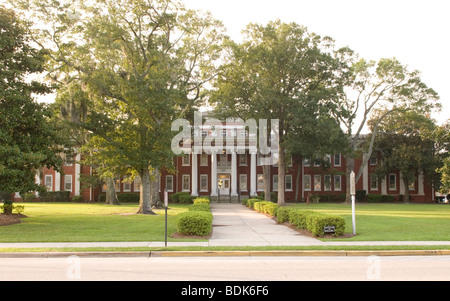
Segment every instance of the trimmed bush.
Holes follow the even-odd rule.
[[[338,236],[344,234],[345,224],[345,220],[343,217],[339,216],[323,214],[320,213],[310,214],[306,217],[307,228],[313,235],[321,237],[324,235],[324,226],[335,226],[335,231],[334,236]]]
[[[278,207],[276,216],[278,221],[278,223],[282,223],[290,221],[289,220],[289,214],[292,209],[293,208],[287,207]]]
[[[254,209],[254,204],[258,202],[262,202],[264,200],[253,198],[249,199],[247,202],[247,206],[252,209]]]
[[[193,203],[196,204],[210,204],[210,202],[209,198],[203,197],[196,197],[198,198],[194,199]]]
[[[179,199],[179,203],[184,204],[192,204],[194,199],[197,197],[193,196],[192,196],[188,194],[184,195],[180,195],[178,199]]]
[[[293,225],[297,227],[299,229],[307,229],[307,224],[306,220],[309,215],[317,214],[318,213],[311,210],[303,210],[297,209],[295,210],[291,210],[289,213],[289,222]]]
[[[263,209],[264,213],[265,213],[272,216],[276,216],[278,208],[279,208],[278,204],[271,202],[267,202],[263,207]]]
[[[117,194],[117,197],[120,203],[139,203],[140,197],[141,196],[137,193],[120,193],[122,194]]]
[[[72,198],[72,202],[82,202],[83,201],[82,196],[73,196]]]
[[[189,211],[203,211],[210,212],[210,204],[208,203],[195,203],[190,206],[189,207]]]
[[[248,206],[248,200],[249,199],[245,198],[243,199],[242,200],[242,205],[249,207]]]
[[[190,211],[178,214],[176,224],[178,233],[190,235],[206,236],[210,234],[212,230],[212,223],[213,217],[211,212],[199,211]]]
[[[41,193],[39,197],[41,201],[46,202],[69,202],[70,200],[70,192],[68,191],[48,191],[50,192],[45,192]]]
[[[185,192],[178,192],[171,194],[169,197],[170,201],[173,203],[180,203],[180,196],[186,195],[189,196],[189,193]]]
[[[374,194],[367,194],[367,202],[374,203],[382,202],[382,195]]]

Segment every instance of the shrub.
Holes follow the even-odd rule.
[[[394,202],[395,200],[395,196],[391,195],[382,195],[381,199],[382,199],[383,202]]]
[[[301,210],[297,209],[295,210],[291,210],[289,213],[289,222],[293,225],[297,227],[299,229],[307,229],[307,224],[306,219],[309,215],[316,214],[318,213],[311,210]]]
[[[72,202],[82,202],[83,198],[82,200],[82,196],[73,196],[72,198]]]
[[[15,205],[17,206],[13,206],[13,208],[16,212],[18,214],[22,214],[24,212],[24,208],[26,208],[22,205]]]
[[[139,203],[140,197],[140,195],[136,193],[120,193],[122,194],[117,194],[117,197],[120,203]]]
[[[22,199],[24,200],[22,201],[29,202],[35,201],[36,197],[34,193],[25,193],[24,197]]]
[[[343,217],[332,215],[317,213],[313,214],[309,214],[306,218],[306,222],[307,228],[312,234],[316,236],[320,236],[320,237],[324,235],[324,226],[335,226],[335,231],[334,236],[338,236],[344,233],[345,225],[345,220]]]
[[[212,223],[213,217],[211,212],[199,211],[190,211],[178,214],[176,224],[177,228],[177,232],[182,234],[193,235],[205,236],[210,234],[212,230]]]
[[[196,204],[210,204],[210,202],[209,198],[203,197],[198,197],[194,199],[193,203]]]
[[[272,202],[276,202],[277,200],[277,192],[272,192],[271,191],[270,196]],[[263,200],[265,200],[265,193],[263,192],[262,191],[260,196],[257,196],[257,198],[259,198]]]
[[[51,191],[49,192],[44,192],[40,194],[40,200],[44,202],[68,202],[70,199],[70,192],[68,191]]]
[[[245,198],[243,199],[242,200],[242,205],[247,206],[248,206],[248,200],[249,199]]]
[[[267,202],[263,207],[263,209],[264,213],[265,213],[272,216],[276,216],[278,208],[279,208],[278,204],[271,202]]]
[[[171,202],[175,203],[179,203],[180,201],[180,196],[187,195],[189,196],[189,193],[185,192],[178,192],[171,194],[169,197]]]
[[[192,204],[194,199],[197,197],[193,196],[192,196],[188,194],[184,194],[179,196],[179,203],[186,204]]]
[[[210,204],[208,203],[194,203],[193,205],[189,206],[189,211],[203,211],[210,212]]]
[[[13,206],[13,201],[11,200],[4,200],[4,204],[1,207],[3,211],[4,214],[12,214]]]
[[[277,212],[277,217],[278,223],[283,223],[289,221],[289,212],[290,212],[292,208],[288,207],[278,207]]]
[[[249,199],[247,202],[247,206],[252,209],[254,209],[254,205],[255,203],[263,201],[264,200],[253,198]]]
[[[259,202],[254,202],[253,207],[254,210],[261,213],[264,213],[264,208],[266,204],[272,203],[273,202],[263,201],[257,201]]]
[[[374,194],[367,194],[367,202],[373,203],[377,203],[382,201],[382,195]]]

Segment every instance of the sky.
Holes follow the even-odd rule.
[[[403,65],[407,65],[412,70],[419,70],[423,81],[440,95],[440,101],[443,107],[440,113],[433,115],[439,125],[450,118],[450,91],[449,86],[450,74],[450,41],[449,37],[450,23],[450,4],[448,0],[429,0],[425,1],[411,0],[278,0],[229,0],[225,1],[211,0],[181,0],[187,8],[206,10],[210,11],[215,18],[223,22],[228,31],[228,35],[237,42],[242,38],[241,31],[248,23],[258,23],[263,24],[278,19],[286,23],[293,22],[307,27],[309,31],[324,36],[330,36],[335,40],[337,46],[348,46],[362,57],[368,60],[378,60],[382,58],[397,58]]]

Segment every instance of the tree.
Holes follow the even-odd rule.
[[[98,136],[97,142],[103,147],[97,149],[107,154],[102,156],[104,164],[113,171],[131,171],[141,179],[141,195],[139,213],[153,214],[151,207],[157,202],[151,198],[152,179],[157,179],[161,168],[171,168],[173,155],[171,148],[171,124],[175,119],[183,117],[187,111],[202,101],[204,86],[215,76],[224,31],[221,23],[213,19],[210,14],[185,9],[179,1],[154,0],[86,1],[76,8],[44,0],[38,0],[34,10],[43,16],[56,30],[43,29],[37,42],[44,48],[49,49],[54,65],[51,69],[53,77],[68,77],[72,80],[76,79],[82,91],[87,94],[89,108],[86,120],[77,124],[87,130],[91,136]]]
[[[46,105],[38,103],[34,98],[35,94],[45,94],[51,91],[49,87],[36,81],[28,82],[27,77],[31,75],[41,73],[46,59],[46,52],[35,49],[31,46],[29,33],[26,24],[17,18],[13,11],[0,6],[0,187],[1,191],[26,193],[35,190],[43,192],[43,187],[35,183],[35,176],[43,166],[52,167],[59,171],[62,164],[61,154],[68,151],[63,148],[69,145],[67,140],[60,135],[60,128],[53,118],[52,112]]]
[[[432,183],[436,169],[440,161],[435,152],[435,143],[432,138],[433,134],[436,130],[436,125],[428,116],[412,111],[400,111],[388,115],[380,124],[377,117],[370,121],[379,125],[379,132],[375,140],[374,147],[380,154],[382,159],[376,171],[380,178],[386,175],[390,172],[399,171],[405,188],[404,202],[408,204],[410,199],[409,192],[409,188],[414,182],[420,172]],[[385,114],[383,111],[378,114]]]
[[[335,109],[346,71],[346,64],[341,58],[347,56],[348,48],[335,50],[333,40],[328,37],[321,37],[313,33],[309,33],[306,28],[294,23],[286,24],[279,21],[269,22],[266,26],[255,24],[248,25],[245,31],[245,37],[242,44],[231,43],[229,47],[231,53],[224,72],[220,75],[216,86],[216,90],[212,97],[218,111],[243,118],[264,119],[275,119],[279,121],[278,133],[279,137],[278,156],[278,204],[283,205],[285,201],[284,195],[286,162],[285,155],[289,147],[301,132],[300,128],[314,125],[321,117],[328,114]]]
[[[397,59],[381,59],[377,62],[360,59],[356,56],[352,58],[353,62],[349,79],[339,107],[342,111],[336,117],[340,122],[347,134],[348,152],[344,154],[346,160],[347,186],[347,202],[350,202],[350,175],[354,168],[354,159],[365,146],[367,154],[356,176],[356,181],[358,181],[372,153],[374,140],[378,131],[378,125],[391,114],[401,110],[413,110],[419,112],[429,112],[433,109],[441,107],[438,103],[439,97],[437,93],[422,82],[419,70],[410,71],[407,66],[402,65]],[[377,110],[383,110],[384,114],[377,114],[378,119],[372,123],[372,140],[366,141],[363,137],[363,132],[371,115]]]

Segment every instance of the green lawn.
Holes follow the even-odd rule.
[[[450,241],[450,206],[445,204],[366,204],[362,203],[355,206],[356,226],[356,231],[357,235],[353,237],[339,240],[354,241]],[[345,233],[352,233],[352,226],[351,205],[339,204],[304,204],[295,204],[294,206],[299,208],[313,210],[343,216],[346,220],[346,226]]]
[[[136,215],[138,205],[125,205],[115,206],[99,204],[55,203],[22,203],[25,207],[24,213],[27,217],[22,219],[22,223],[18,224],[0,227],[0,242],[84,242],[103,241],[107,242],[120,241],[164,241],[165,229],[165,210],[155,210],[156,216],[146,215]],[[168,212],[168,237],[176,231],[176,215],[188,209],[187,205],[170,204]],[[167,241],[176,241],[169,237]]]
[[[157,216],[145,216],[133,214],[138,210],[137,205],[127,205],[113,206],[101,204],[52,203],[23,203],[27,217],[22,219],[22,223],[13,225],[0,227],[0,242],[80,242],[103,241],[164,241],[164,210],[156,210]],[[434,204],[356,204],[356,224],[357,236],[344,240],[351,241],[371,241],[375,240],[386,241],[404,241],[408,240],[417,241],[428,240],[441,241],[450,241],[450,206]],[[346,217],[346,233],[352,233],[351,206],[342,204],[296,204],[291,206],[334,214]],[[176,215],[188,209],[188,205],[170,204],[168,212],[168,235],[173,234],[176,230]],[[169,237],[168,241],[176,241]]]

